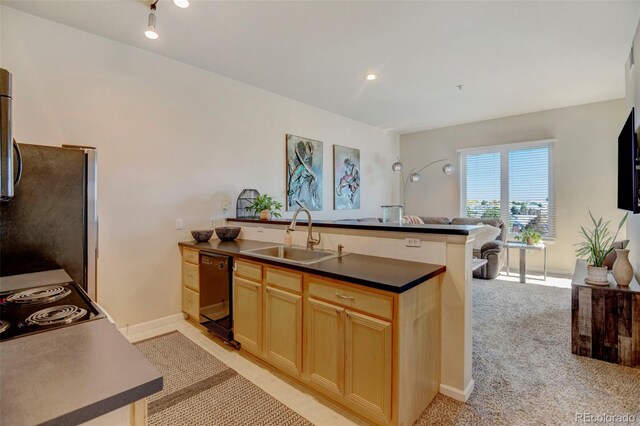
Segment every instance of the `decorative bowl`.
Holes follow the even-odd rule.
[[[194,239],[198,242],[206,242],[211,238],[213,234],[213,230],[192,230],[191,233]]]
[[[240,233],[241,227],[223,226],[225,227],[218,227],[214,229],[219,239],[223,241],[231,241],[237,238]]]

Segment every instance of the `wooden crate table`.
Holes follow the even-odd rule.
[[[587,268],[585,260],[577,260],[572,282],[572,340],[571,345],[573,354],[589,357],[627,366],[635,366],[640,364],[640,286],[635,279],[626,287],[617,285],[613,276],[609,274],[610,284],[606,286],[597,286],[585,284],[584,279],[587,273]]]

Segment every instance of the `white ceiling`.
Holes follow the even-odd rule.
[[[383,129],[404,133],[486,119],[624,97],[624,66],[640,14],[640,1],[568,2],[554,1],[470,2],[348,2],[192,1],[189,9],[179,9],[169,0],[160,0],[157,12],[158,41],[144,38],[148,10],[142,1],[1,1],[10,7],[182,61]],[[376,71],[381,77],[375,82],[364,82],[363,74]]]

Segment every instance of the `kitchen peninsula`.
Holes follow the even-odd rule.
[[[251,256],[250,250],[283,243],[288,221],[243,221],[240,239],[230,242],[215,240],[206,243],[184,242],[179,244],[183,258],[183,274],[194,266],[199,253],[217,253],[234,257],[234,334],[244,350],[366,418],[379,423],[412,424],[437,392],[465,401],[474,387],[471,377],[471,248],[475,226],[455,226],[345,225],[323,222],[317,224],[322,236],[321,249],[334,249],[341,243],[348,255],[307,265],[294,265]],[[196,317],[198,310],[184,306],[195,297],[192,288],[183,287],[183,310]],[[305,222],[292,235],[294,245],[303,246],[307,235]],[[406,238],[411,238],[417,247],[406,247]]]

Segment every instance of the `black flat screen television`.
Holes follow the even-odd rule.
[[[634,113],[634,109],[632,109],[630,114],[624,125],[618,139],[618,208],[631,211],[634,213],[640,213],[640,154],[637,137],[635,130]]]

